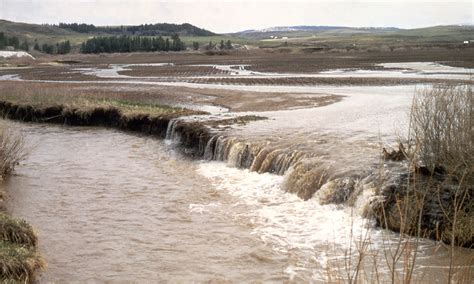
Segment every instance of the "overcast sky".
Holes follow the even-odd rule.
[[[82,22],[98,25],[123,25],[166,22],[173,23],[182,23],[187,22],[217,32],[232,32],[250,29],[257,29],[275,26],[302,25],[322,25],[396,27],[407,28],[453,24],[474,24],[474,0],[457,0],[453,1],[439,0],[328,0],[285,0],[281,1],[263,0],[171,0],[164,1],[154,0],[0,0],[0,19],[32,23]]]

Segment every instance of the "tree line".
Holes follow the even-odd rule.
[[[49,54],[66,54],[70,52],[72,48],[69,40],[68,40],[54,44],[49,44],[45,43],[40,46],[36,39],[34,44],[33,49],[37,51]],[[0,32],[0,50],[6,49],[7,47],[11,47],[15,50],[22,50],[28,52],[30,49],[30,43],[26,40],[20,43],[19,37],[14,36],[10,37],[6,36],[3,32]]]
[[[75,23],[59,23],[59,25],[52,25],[63,29],[67,29],[80,33],[102,32],[107,33],[117,33],[126,32],[126,28],[122,26],[118,27],[96,27],[95,25],[82,23],[81,24]]]
[[[65,54],[70,53],[72,48],[69,39],[65,41],[54,44],[49,44],[45,43],[40,46],[37,42],[35,44],[33,48],[34,50],[48,54]]]
[[[3,32],[0,32],[0,50],[2,50],[9,46],[13,47],[16,50],[25,50],[27,51],[29,47],[27,41],[25,41],[22,43],[20,43],[20,41],[18,37],[14,36],[10,37],[6,36]]]
[[[81,44],[81,53],[112,53],[117,52],[121,53],[130,52],[136,52],[140,51],[144,52],[161,51],[179,51],[187,49],[185,43],[181,40],[177,34],[174,34],[171,38],[155,37],[131,36],[106,36],[94,37]]]
[[[221,40],[219,46],[218,44],[214,44],[211,40],[209,43],[206,47],[206,50],[220,49],[221,50],[229,50],[233,49],[233,46],[231,41],[229,40],[228,39],[225,43],[224,40]]]
[[[60,23],[57,25],[46,25],[48,26],[59,27],[59,28],[71,30],[80,33],[103,33],[121,35],[150,36],[170,36],[174,34],[201,36],[210,36],[215,34],[209,31],[197,27],[187,23],[183,24],[170,24],[166,23],[156,24],[149,24],[130,26],[97,26],[90,24],[80,23]]]

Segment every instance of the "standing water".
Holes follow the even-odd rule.
[[[73,128],[22,124],[7,122],[24,133],[31,153],[18,168],[16,174],[5,183],[9,195],[8,210],[15,216],[21,217],[32,223],[39,233],[40,249],[48,263],[48,268],[42,276],[41,281],[131,281],[160,280],[188,282],[193,281],[307,281],[317,282],[346,277],[355,269],[346,261],[356,256],[353,239],[369,236],[370,250],[379,264],[366,264],[366,273],[370,275],[379,270],[381,280],[389,275],[384,260],[399,235],[375,229],[370,221],[362,218],[351,208],[332,205],[320,205],[316,199],[305,201],[281,190],[282,177],[270,174],[260,174],[228,167],[224,163],[192,161],[180,155],[162,141],[116,131],[96,128]],[[448,260],[446,250],[433,242],[422,239],[415,274],[427,281],[444,281]],[[472,255],[468,249],[456,251],[459,268]]]

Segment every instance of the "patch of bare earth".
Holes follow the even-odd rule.
[[[66,104],[78,102],[87,102],[116,101],[142,105],[167,105],[171,106],[182,105],[210,105],[223,106],[231,111],[240,112],[255,111],[255,112],[280,110],[309,107],[324,106],[339,101],[341,96],[321,94],[314,94],[263,92],[251,92],[208,89],[197,89],[181,87],[155,86],[147,86],[128,84],[105,84],[46,82],[34,82],[0,81],[0,99],[10,101],[23,102],[46,105],[55,104]]]

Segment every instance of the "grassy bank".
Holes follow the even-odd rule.
[[[23,121],[51,123],[81,126],[101,126],[110,127],[164,137],[169,121],[175,117],[203,113],[181,108],[177,108],[141,101],[139,94],[134,94],[125,97],[117,96],[117,92],[106,90],[94,89],[72,88],[59,84],[46,85],[41,83],[23,84],[15,82],[3,82],[0,86],[0,115],[6,118]]]
[[[80,110],[85,112],[95,108],[114,108],[120,111],[123,115],[131,117],[135,115],[147,115],[155,117],[167,117],[171,118],[186,115],[197,114],[197,112],[181,108],[176,108],[163,105],[149,101],[144,101],[140,93],[130,92],[127,95],[123,96],[117,91],[110,89],[105,90],[93,87],[86,88],[82,86],[78,87],[61,84],[53,84],[18,82],[1,82],[0,87],[0,100],[19,105],[28,105],[37,108],[42,108],[61,105],[68,109],[73,109]]]
[[[0,212],[0,265],[1,269],[0,280],[4,282],[25,282],[29,283],[34,282],[36,273],[45,267],[45,263],[37,250],[37,238],[31,226],[23,220],[14,218]]]
[[[3,206],[4,200],[4,192],[0,189],[0,202],[2,205],[0,209],[0,280],[3,282],[23,282],[30,283],[34,281],[36,272],[44,268],[45,264],[37,250],[37,237],[32,227],[26,221],[14,218],[5,214]],[[0,130],[0,176],[2,180],[12,173],[15,167],[24,156],[23,140],[21,136],[9,130],[2,127]]]

